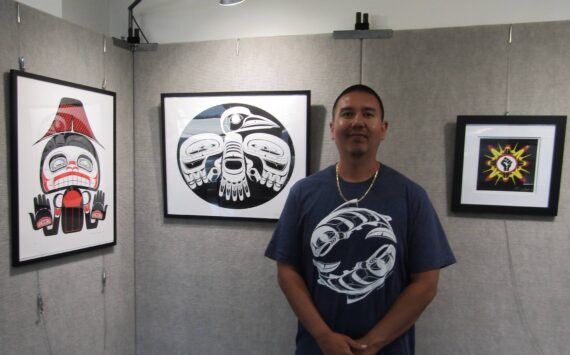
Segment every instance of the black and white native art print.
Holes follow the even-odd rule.
[[[318,283],[338,293],[346,295],[347,304],[355,303],[363,299],[375,290],[383,287],[387,278],[391,275],[396,261],[396,248],[397,240],[392,229],[390,222],[392,218],[368,209],[358,207],[357,200],[352,200],[341,205],[319,222],[311,236],[311,248],[313,255],[313,263],[319,274]],[[361,256],[358,252],[354,253],[349,250],[374,250],[368,255]],[[340,261],[340,254],[345,261]],[[350,242],[351,248],[346,247]]]
[[[114,124],[114,94],[59,81],[17,72],[12,74],[17,103],[15,108],[17,123],[13,128],[18,141],[15,145],[17,172],[15,180],[19,189],[13,205],[18,205],[17,226],[18,234],[15,238],[15,264],[103,245],[115,244],[114,223]]]
[[[163,95],[165,139],[165,158],[167,186],[167,215],[196,215],[226,217],[277,218],[289,188],[293,182],[306,175],[306,149],[308,92],[293,92],[285,94],[271,93],[263,95],[259,93],[246,93],[236,96],[214,95],[187,96],[181,97],[168,94]]]
[[[200,113],[186,125],[179,142],[178,157],[180,171],[189,188],[205,201],[224,207],[240,209],[253,207],[271,200],[289,181],[295,161],[295,151],[288,132],[278,120],[270,114],[255,106],[237,103],[229,103],[215,106]],[[207,129],[219,123],[219,130]]]

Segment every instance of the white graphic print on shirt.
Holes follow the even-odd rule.
[[[396,238],[389,222],[392,218],[368,209],[358,207],[356,200],[351,200],[341,205],[320,221],[311,236],[311,247],[314,258],[313,262],[319,273],[318,283],[334,291],[347,295],[347,305],[363,299],[375,289],[383,287],[385,281],[393,269],[396,259]],[[352,269],[346,269],[336,274],[332,274],[342,262],[323,262],[316,259],[327,255],[339,242],[349,239],[356,232],[361,230],[366,226],[371,229],[364,238],[366,239],[376,237],[384,238],[391,242],[382,245],[366,259],[355,263]]]

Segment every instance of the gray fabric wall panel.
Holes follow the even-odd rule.
[[[378,88],[386,102],[387,119],[391,124],[388,137],[379,154],[384,162],[397,166],[412,178],[424,178],[423,184],[429,192],[441,194],[450,193],[449,185],[440,182],[444,181],[451,182],[455,119],[458,114],[503,114],[505,109],[508,27],[502,26],[444,29],[417,31],[397,31],[392,39],[387,40],[365,41],[364,52],[364,82]],[[434,144],[434,137],[438,137],[444,144]],[[426,174],[432,178],[425,179]],[[421,154],[411,154],[416,151]],[[404,156],[406,161],[400,161]]]
[[[21,5],[22,23],[16,24],[16,4],[9,0],[0,0],[0,67],[4,73],[17,67],[17,56],[24,55],[28,71],[99,88],[106,77],[109,90],[117,92],[117,246],[18,268],[10,267],[9,154],[7,143],[0,146],[0,219],[7,223],[0,223],[0,354],[48,353],[48,343],[56,354],[135,354],[157,354],[174,353],[291,354],[294,345],[295,319],[276,284],[274,263],[262,257],[275,223],[208,219],[167,219],[163,217],[162,139],[160,129],[160,93],[187,92],[308,89],[312,91],[310,158],[312,172],[336,162],[336,150],[328,132],[332,101],[341,89],[361,80],[360,40],[333,40],[330,35],[297,36],[165,45],[156,52],[131,53],[107,44],[107,54],[101,52],[104,37]],[[379,90],[384,99],[391,130],[380,151],[381,160],[421,183],[431,196],[460,263],[442,272],[439,295],[418,323],[417,349],[420,354],[570,354],[570,321],[565,313],[570,307],[570,277],[568,273],[570,198],[570,130],[568,126],[558,217],[552,218],[454,214],[449,210],[456,116],[462,114],[516,114],[567,115],[570,111],[570,22],[513,25],[513,44],[508,44],[509,25],[396,32],[390,40],[365,40],[362,44],[362,81]],[[0,137],[8,137],[9,81],[5,73],[0,104]],[[47,323],[39,322],[35,303],[39,283],[44,298]],[[104,266],[109,278],[103,291],[100,278]]]
[[[443,271],[439,295],[418,323],[418,352],[426,354],[486,353],[555,354],[569,352],[566,343],[568,320],[559,314],[561,309],[568,309],[569,297],[566,256],[569,248],[565,218],[568,213],[568,185],[563,182],[559,217],[553,219],[505,216],[469,216],[452,214],[449,210],[453,166],[456,116],[462,114],[567,114],[569,72],[565,65],[568,52],[568,23],[514,26],[512,45],[508,44],[509,26],[495,26],[396,32],[391,40],[364,40],[363,45],[362,72],[363,82],[379,89],[385,101],[390,128],[389,135],[380,152],[381,159],[421,183],[432,197],[459,261],[457,265]],[[263,353],[276,347],[284,353],[290,353],[294,320],[265,267],[273,267],[270,262],[256,260],[272,227],[256,223],[243,225],[229,221],[169,220],[147,214],[140,206],[162,208],[162,182],[159,153],[150,148],[137,151],[137,314],[138,344],[143,352],[158,353],[165,348],[177,353],[183,349],[204,350]],[[330,103],[341,88],[360,79],[360,41],[336,41],[324,48],[318,41],[325,43],[331,39],[309,36],[241,41],[238,57],[234,41],[163,46],[159,53],[137,53],[135,72],[161,72],[137,81],[135,128],[139,146],[155,147],[160,141],[157,121],[159,92],[249,90],[278,89],[270,83],[302,83],[313,92],[313,124],[311,170],[315,171],[335,161],[336,151],[328,133]],[[226,308],[219,305],[230,298],[233,292],[243,295],[271,315],[256,320],[230,307],[245,308],[243,303]],[[239,286],[234,279],[229,283],[228,269],[245,275],[240,283],[256,287],[257,280],[267,280],[257,297],[238,291],[226,291]],[[255,350],[247,346],[253,334],[268,335],[257,328],[260,323],[276,337],[273,344],[257,343]],[[229,229],[238,244],[228,248],[224,235]],[[298,56],[296,67],[290,70],[280,62]],[[165,82],[152,89],[144,88],[143,82],[157,82],[163,77]],[[219,335],[239,339],[227,344],[214,339]],[[220,324],[231,315],[241,323]],[[243,258],[252,260],[235,263],[244,249],[248,251]],[[234,67],[220,65],[221,60],[230,60]],[[268,299],[276,300],[274,305],[258,304]],[[541,63],[541,68],[533,68],[532,61]],[[209,271],[193,270],[204,265]],[[569,174],[566,162],[563,179]],[[528,100],[536,95],[542,100]],[[326,85],[331,80],[339,85]],[[168,270],[166,278],[160,270]],[[256,311],[246,308],[245,314]]]
[[[518,301],[529,338],[537,352],[548,354],[570,354],[570,344],[567,340],[570,336],[570,321],[565,310],[570,309],[570,276],[568,275],[570,246],[570,185],[567,181],[570,177],[570,125],[567,122],[565,150],[560,198],[559,215],[553,219],[531,219],[507,221],[511,245],[515,284],[517,288]],[[513,42],[511,46],[510,89],[510,111],[515,114],[558,115],[570,115],[570,22],[559,22],[555,23],[513,25]]]
[[[0,0],[0,65],[3,75],[3,84],[0,97],[0,132],[3,144],[0,145],[0,221],[0,280],[0,352],[7,354],[28,353],[32,354],[41,353],[44,349],[42,328],[34,324],[37,318],[35,293],[37,281],[34,273],[11,268],[11,241],[9,217],[10,213],[10,185],[8,131],[10,89],[8,70],[17,68],[18,60],[18,42],[16,38],[16,4],[6,0]],[[21,320],[28,319],[27,323]]]
[[[277,286],[274,263],[262,257],[275,223],[195,219],[163,219],[162,170],[160,119],[160,94],[166,92],[193,92],[308,89],[312,91],[312,116],[311,155],[312,171],[336,161],[336,157],[332,142],[328,137],[328,123],[332,98],[343,87],[358,81],[360,60],[358,41],[334,41],[330,35],[240,40],[238,56],[235,41],[226,41],[160,46],[157,53],[135,53],[135,73],[145,73],[137,75],[135,83],[136,183],[136,246],[137,351],[142,354],[183,353],[291,354],[294,342],[295,320]]]
[[[481,326],[495,317],[511,321],[514,310],[509,293],[497,293],[490,303],[480,302],[479,284],[470,281],[480,279],[495,286],[508,284],[508,262],[504,239],[488,238],[490,230],[503,230],[502,223],[494,222],[481,226],[477,219],[459,222],[448,217],[453,163],[454,125],[457,114],[501,114],[505,112],[508,26],[485,27],[396,32],[391,40],[366,41],[364,49],[364,79],[383,93],[386,103],[387,119],[391,124],[389,134],[380,151],[381,160],[403,172],[426,188],[441,218],[460,263],[442,272],[439,295],[418,324],[418,352],[423,353],[457,353],[459,349],[453,345],[478,353],[479,340],[473,337],[473,333],[482,334]],[[496,350],[504,346],[515,346],[524,334],[510,330],[507,334],[512,340],[503,339]],[[469,324],[460,324],[466,307],[472,308],[474,316]],[[490,330],[485,336],[494,336]],[[458,339],[450,343],[449,339]]]
[[[570,286],[564,270],[568,268],[567,254],[570,247],[568,236],[568,184],[563,182],[568,175],[568,154],[565,159],[559,216],[553,219],[506,216],[465,216],[449,212],[456,116],[463,114],[547,114],[569,115],[570,73],[567,65],[570,52],[568,42],[570,23],[514,25],[512,45],[508,44],[509,26],[497,26],[396,32],[392,40],[364,41],[364,80],[383,92],[390,128],[389,136],[379,152],[383,161],[399,169],[423,185],[432,197],[460,263],[443,272],[439,295],[418,323],[418,352],[429,354],[484,353],[557,354],[570,352],[566,342],[558,340],[568,338],[569,320],[559,316],[560,309],[569,309]]]
[[[25,57],[27,71],[33,73],[100,88],[105,76],[114,76],[108,82],[107,89],[117,92],[117,204],[126,203],[118,213],[117,246],[17,268],[11,268],[9,206],[7,166],[2,165],[0,178],[0,217],[5,223],[0,224],[0,338],[0,354],[40,354],[50,352],[61,354],[134,354],[134,251],[133,170],[132,55],[126,51],[109,49],[107,54],[103,54],[103,36],[66,23],[61,20],[21,5],[22,24],[16,24],[17,6],[13,1],[0,0],[0,67],[4,73],[17,68],[19,54]],[[9,96],[8,75],[5,74],[1,101],[2,113],[1,135],[5,137],[9,116],[7,111]],[[36,307],[38,286],[41,290],[45,308],[45,322],[40,320]],[[0,148],[0,159],[8,165],[7,144]],[[103,290],[101,280],[103,267],[108,275],[107,287]]]
[[[111,45],[111,39],[107,38],[107,53],[105,57],[105,76],[107,80],[107,89],[116,92],[116,165],[117,237],[117,244],[112,250],[112,255],[105,254],[105,264],[108,278],[105,292],[106,330],[106,351],[110,354],[135,354],[135,333],[134,258],[134,238],[135,234],[134,219],[134,167],[133,82],[133,57],[131,53],[120,48]]]
[[[77,26],[71,31],[69,23],[26,6],[20,5],[21,23],[18,27],[19,53],[26,59],[26,70],[33,73],[42,73],[43,75],[95,87],[101,87],[103,75],[103,35],[95,33]]]

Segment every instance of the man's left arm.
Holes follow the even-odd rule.
[[[375,354],[393,341],[409,329],[418,319],[422,313],[434,298],[437,292],[437,288],[440,269],[411,274],[410,283],[397,298],[393,305],[384,317],[362,338],[357,340],[358,343],[369,345],[366,350],[356,353],[361,355]]]

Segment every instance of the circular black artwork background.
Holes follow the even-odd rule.
[[[208,108],[191,119],[184,129],[178,142],[177,159],[180,173],[188,188],[201,199],[215,206],[234,209],[242,209],[256,207],[269,201],[279,194],[288,183],[292,174],[295,163],[295,152],[290,136],[279,120],[267,112],[255,106],[241,103],[225,103]],[[198,173],[208,177],[216,167],[238,167],[244,163],[244,168],[250,168],[241,177],[249,192],[249,197],[243,194],[242,198],[227,198],[225,192],[220,196],[224,181],[222,168],[217,179],[209,179],[201,184],[195,183],[189,184],[185,173],[188,169],[180,159],[184,153],[181,149],[185,141],[197,137],[217,136],[222,145],[220,153],[208,155],[203,159],[193,163],[189,169],[197,169],[196,166],[200,166]],[[244,143],[251,134],[251,138],[261,135],[269,138],[270,145],[288,148],[286,164],[274,164],[272,159],[265,159],[259,154],[250,154],[244,150]],[[267,176],[272,176],[271,172],[280,171],[280,188],[276,189],[274,184],[267,186],[267,180],[263,181],[264,170]],[[224,160],[224,151],[230,155],[243,157],[243,163],[233,161]],[[230,116],[234,119],[228,118],[228,112],[239,112]],[[241,138],[242,144],[238,144]],[[236,178],[235,174],[232,179]]]

